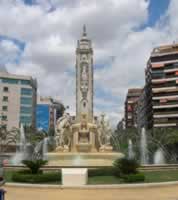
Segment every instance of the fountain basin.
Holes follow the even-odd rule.
[[[125,156],[121,153],[115,152],[105,153],[107,152],[100,153],[102,152],[92,153],[81,153],[75,152],[77,153],[71,152],[62,153],[58,152],[47,153],[48,161],[48,165],[51,166],[104,166],[112,166],[114,161],[116,159],[124,157]]]

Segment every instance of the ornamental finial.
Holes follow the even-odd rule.
[[[84,23],[83,28],[83,36],[87,37],[85,36],[87,36],[86,29],[86,25]]]

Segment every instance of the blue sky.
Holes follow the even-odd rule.
[[[167,11],[170,1],[171,0],[151,0],[149,6],[149,15],[148,26],[154,26],[158,20],[159,20],[161,16],[163,16],[166,11]]]
[[[87,1],[79,0],[24,0],[25,4],[20,0],[16,1],[16,5],[9,0],[0,2],[0,68],[5,67],[8,71],[12,73],[32,75],[38,79],[38,88],[39,94],[46,96],[50,95],[59,99],[72,108],[71,112],[75,113],[75,50],[77,41],[80,37],[83,24],[87,24],[88,37],[92,39],[94,51],[95,89],[95,111],[98,113],[105,112],[115,123],[123,117],[124,105],[125,96],[129,87],[144,87],[144,70],[151,51],[156,46],[163,44],[170,43],[177,38],[178,32],[178,0],[150,0],[148,5],[148,0],[126,0],[122,1],[108,0],[104,0],[100,1],[96,0]],[[169,21],[164,22],[165,15],[169,17]],[[163,25],[160,29],[159,24]]]

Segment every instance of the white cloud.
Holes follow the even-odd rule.
[[[152,48],[158,45],[171,42],[176,39],[178,30],[178,15],[177,11],[178,7],[178,1],[172,0],[165,16],[162,16],[161,20],[157,22],[155,27],[147,27],[143,29],[138,29],[148,21],[148,7],[149,1],[145,0],[104,0],[100,1],[96,0],[85,1],[79,0],[34,0],[37,4],[33,6],[26,5],[20,0],[2,0],[0,3],[0,35],[4,35],[22,40],[26,43],[25,49],[21,58],[21,62],[17,65],[7,64],[7,68],[10,72],[17,73],[30,74],[38,78],[40,94],[58,96],[66,105],[70,105],[71,111],[74,112],[75,102],[75,75],[72,73],[67,73],[75,70],[75,50],[77,41],[80,37],[83,23],[87,24],[88,37],[93,40],[95,66],[105,63],[105,68],[95,67],[95,85],[113,97],[108,101],[102,96],[95,99],[98,104],[108,103],[101,108],[107,113],[114,122],[118,121],[124,106],[124,100],[128,87],[143,86],[144,82],[144,69]],[[119,99],[117,108],[116,100]],[[99,112],[96,106],[96,112]],[[11,55],[9,52],[5,54]]]
[[[18,55],[20,52],[20,50],[17,45],[13,44],[15,43],[9,40],[1,40],[0,43],[0,64],[2,64],[2,65],[6,63],[7,62],[13,62],[17,59]]]

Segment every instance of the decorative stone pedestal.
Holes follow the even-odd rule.
[[[99,152],[112,152],[113,151],[113,147],[109,145],[107,146],[104,145],[99,148]]]
[[[79,186],[86,185],[88,180],[88,169],[84,168],[68,168],[64,169],[63,167],[62,172],[62,184],[65,186]]]

